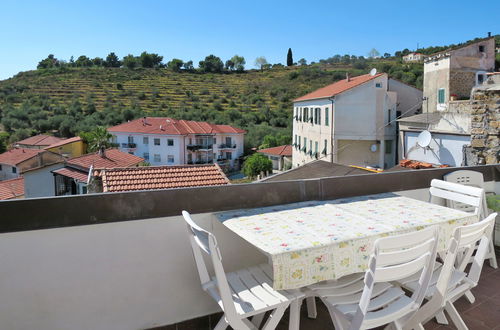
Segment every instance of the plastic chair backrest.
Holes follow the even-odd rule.
[[[453,202],[453,208],[477,215],[482,217],[482,211],[484,200],[484,189],[460,184],[441,180],[433,179],[431,182],[430,192],[431,196],[431,202],[435,202],[434,197],[445,199],[448,203]]]
[[[374,247],[374,251],[370,259],[369,268],[365,275],[364,284],[364,288],[357,312],[353,319],[352,328],[361,327],[364,319],[367,313],[375,282],[388,282],[400,280],[417,273],[421,272],[418,289],[413,294],[411,298],[419,307],[423,300],[431,278],[434,261],[436,257],[439,231],[438,226],[433,226],[417,231],[400,235],[381,238],[376,241]]]

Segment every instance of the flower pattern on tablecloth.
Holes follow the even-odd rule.
[[[440,225],[440,250],[446,249],[446,243],[456,227],[477,221],[477,217],[464,212],[393,194],[381,194],[326,201],[313,201],[253,209],[224,212],[216,214],[218,220],[231,230],[270,256],[273,264],[274,281],[273,285],[275,289],[287,289],[298,288],[325,280],[336,279],[353,273],[366,271],[368,262],[375,240],[381,237],[419,230],[431,225]]]

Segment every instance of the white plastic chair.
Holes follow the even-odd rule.
[[[430,284],[425,296],[428,301],[420,309],[404,327],[408,329],[423,329],[422,325],[434,317],[443,316],[443,308],[447,312],[455,326],[459,329],[468,329],[453,304],[453,303],[467,292],[478,284],[482,268],[488,248],[490,239],[494,224],[496,213],[479,222],[469,225],[456,228],[453,236],[448,244],[449,246],[443,264],[436,262]],[[411,291],[418,289],[418,278],[414,276],[400,281],[403,287]],[[466,269],[468,261],[479,242],[479,246],[473,258],[472,265],[467,274]],[[457,267],[455,267],[456,261],[461,251],[465,251],[467,258],[463,258]]]
[[[364,276],[353,275],[342,284],[342,279],[336,282],[333,288],[320,284],[308,287],[320,297],[327,307],[337,330],[348,329],[354,330],[361,329],[369,329],[391,323],[396,329],[401,329],[409,318],[417,311],[423,300],[429,284],[436,255],[438,239],[438,228],[434,226],[422,230],[400,235],[381,238],[375,242],[374,250],[369,262],[369,268]],[[407,277],[420,272],[418,289],[411,296],[407,296],[402,289],[390,283]]]
[[[298,315],[297,300],[304,296],[299,290],[283,291],[277,291],[272,288],[272,271],[268,265],[259,265],[229,273],[225,273],[222,263],[222,257],[216,239],[214,235],[195,224],[188,212],[183,210],[182,214],[187,224],[188,234],[203,290],[210,294],[223,310],[224,314],[214,329],[219,330],[226,329],[229,325],[234,329],[258,329],[266,312],[272,311],[262,329],[268,330],[275,329],[288,306],[293,303],[290,313],[290,329],[298,330],[300,314]],[[210,276],[204,260],[203,253],[209,255],[215,272],[215,276]],[[253,317],[251,321],[247,318]]]
[[[448,174],[443,177],[445,181],[450,182],[458,183],[463,185],[476,187],[480,188],[484,190],[484,178],[482,173],[474,171],[468,170],[458,170]],[[496,269],[498,268],[497,260],[496,258],[493,239],[490,239],[490,245],[488,253],[486,257],[489,260],[490,266]],[[452,201],[447,201],[447,206],[452,208],[461,209],[467,212],[470,212],[470,208],[468,208],[466,204],[459,203]],[[485,218],[489,214],[485,196],[486,192],[483,196],[483,202],[479,213],[481,218]]]

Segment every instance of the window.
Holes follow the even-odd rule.
[[[325,156],[327,153],[327,139],[325,139],[324,142],[324,148],[322,152]]]
[[[148,152],[144,152],[143,154],[143,158],[148,161],[149,161],[149,153]]]
[[[160,139],[158,138],[154,138],[154,145],[155,145],[159,146],[160,144]]]
[[[321,109],[319,108],[315,108],[314,113],[314,124],[321,124]]]
[[[382,83],[376,83],[375,86],[377,88],[382,88]]]
[[[312,148],[313,150],[312,145],[312,140],[309,140],[309,149],[310,155],[312,152]]]
[[[445,102],[445,90],[446,89],[442,88],[438,90],[438,103],[440,104],[444,104]]]
[[[147,137],[143,137],[143,143],[144,145],[148,145],[149,143],[149,138]]]
[[[16,167],[12,167],[12,173],[17,173],[17,168]]]
[[[306,152],[307,146],[307,138],[304,137],[304,140],[303,151]]]
[[[385,140],[385,153],[387,154],[391,154],[392,152],[392,140]]]
[[[298,145],[299,149],[301,145],[301,138],[302,137],[298,136]]]
[[[154,162],[161,162],[161,158],[160,154],[154,154]]]
[[[302,121],[307,122],[308,122],[308,108],[306,108],[308,107],[304,108],[303,113],[303,118],[304,120]]]
[[[482,74],[478,74],[477,79],[477,84],[482,84],[484,81],[484,75]]]
[[[167,139],[167,145],[170,146],[174,146],[174,140],[172,139]]]
[[[484,52],[485,50],[484,45],[479,45],[479,52]]]
[[[316,140],[315,145],[315,153],[318,153],[318,144],[319,144]]]
[[[294,146],[297,146],[297,135],[294,135]],[[0,165],[0,169],[1,171],[1,167]]]
[[[232,145],[232,141],[231,137],[227,137],[225,138],[226,144],[228,147]]]
[[[167,163],[171,164],[174,163],[174,156],[172,155],[168,155],[167,158]]]
[[[216,141],[216,137],[214,137],[213,140],[213,144],[214,144],[218,143]]]
[[[302,108],[300,108],[299,111],[299,121],[302,121]]]
[[[233,159],[232,158],[232,153],[230,152],[226,152],[226,158],[229,160]]]
[[[329,109],[327,106],[325,109],[325,126],[329,126]]]
[[[192,163],[192,154],[190,153],[188,153],[187,158],[188,163]]]
[[[387,125],[391,125],[391,109],[388,109],[388,112]]]
[[[129,143],[134,143],[134,137],[133,136],[129,136],[128,139],[128,143],[131,144]]]
[[[0,163],[0,171],[2,171],[2,165]]]

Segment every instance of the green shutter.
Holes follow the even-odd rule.
[[[445,89],[439,89],[438,94],[438,103],[441,104],[445,103]]]

